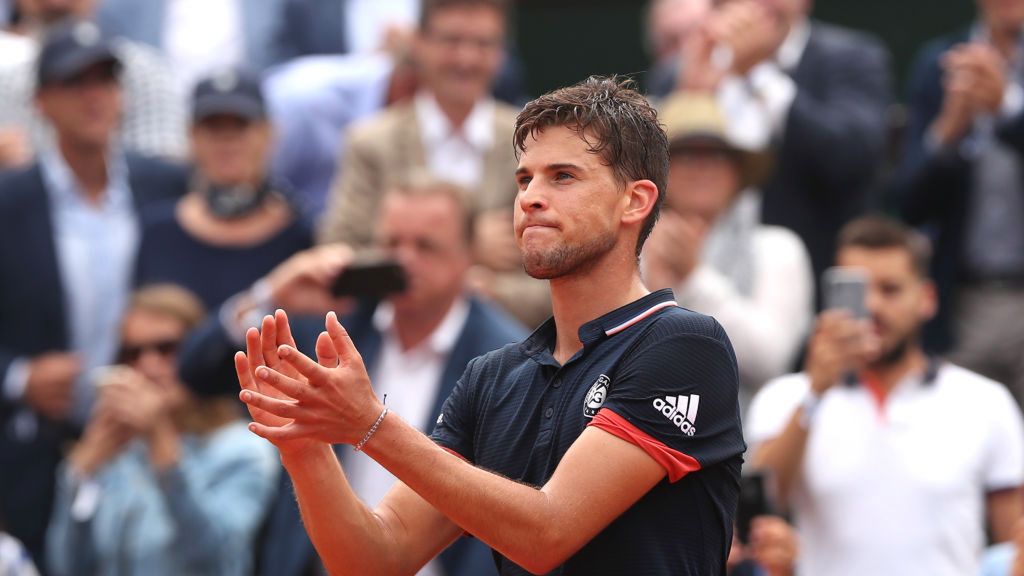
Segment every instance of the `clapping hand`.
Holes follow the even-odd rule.
[[[240,397],[248,406],[254,421],[249,427],[252,432],[274,443],[281,451],[300,450],[313,443],[354,444],[361,440],[382,412],[383,406],[374,396],[363,361],[347,333],[333,312],[327,314],[324,331],[319,335],[316,345],[317,362],[296,350],[286,314],[279,310],[273,318],[265,318],[260,332],[252,328],[247,334],[247,352],[236,354],[236,368],[242,389]]]

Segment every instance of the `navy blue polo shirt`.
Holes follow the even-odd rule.
[[[552,574],[573,575],[613,574],[664,576],[724,574],[738,497],[740,471],[744,449],[738,405],[738,371],[732,347],[722,327],[714,319],[676,306],[671,290],[662,289],[581,326],[579,335],[584,347],[562,366],[552,356],[556,338],[555,323],[550,319],[522,343],[508,345],[472,361],[443,408],[431,438],[481,468],[539,487],[549,480],[565,453],[587,426],[596,426],[641,447],[666,469],[666,477]],[[528,574],[525,570],[495,552],[501,575]]]

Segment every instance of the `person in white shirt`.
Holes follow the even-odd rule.
[[[801,541],[798,572],[817,576],[887,574],[932,576],[978,574],[985,540],[986,516],[995,542],[1007,540],[1022,512],[1020,485],[1024,484],[1024,427],[1018,407],[1004,386],[957,366],[925,355],[918,340],[922,325],[937,312],[935,289],[927,274],[930,249],[926,238],[897,222],[881,217],[865,217],[849,223],[838,236],[838,265],[860,269],[866,280],[865,319],[857,320],[848,309],[832,309],[820,314],[803,372],[772,381],[753,399],[747,433],[754,465],[774,473],[780,499],[791,506]]]
[[[679,93],[663,103],[660,118],[665,123],[670,142],[670,168],[665,208],[644,251],[644,275],[651,287],[673,287],[679,305],[714,317],[726,328],[739,361],[741,385],[741,406],[745,408],[753,394],[765,381],[788,372],[811,324],[814,312],[812,271],[806,249],[797,235],[786,228],[764,225],[759,217],[760,194],[756,187],[768,164],[766,155],[744,151],[733,144],[726,133],[726,124],[714,99],[708,95]]]

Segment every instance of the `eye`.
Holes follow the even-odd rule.
[[[517,182],[520,188],[526,188],[529,184],[531,182],[532,178],[528,176],[522,176],[517,179]]]
[[[567,181],[575,178],[574,175],[567,172],[557,172],[555,176],[555,181]]]

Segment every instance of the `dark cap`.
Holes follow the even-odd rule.
[[[213,115],[228,115],[240,117],[249,120],[259,120],[266,117],[265,104],[258,76],[248,71],[237,69],[228,69],[200,81],[194,89],[192,103],[192,114],[193,122],[199,122]]]
[[[44,38],[37,62],[37,85],[42,86],[66,81],[76,77],[92,66],[101,63],[109,63],[120,69],[121,62],[114,51],[111,42],[94,23],[80,20],[71,20],[55,26],[48,31]]]

